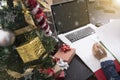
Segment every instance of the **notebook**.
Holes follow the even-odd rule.
[[[93,39],[96,35],[96,31],[97,27],[90,23],[88,8],[87,4],[87,0],[72,0],[74,1],[70,1],[62,3],[51,5],[51,8],[53,19],[57,34],[58,34],[58,38],[65,43],[76,49],[76,53],[90,69],[94,72],[101,68],[100,66],[100,62],[95,58],[94,57],[92,53],[92,47],[95,42],[95,40]]]
[[[98,29],[96,33],[98,33],[96,34],[100,36],[98,38],[100,39],[107,49],[109,49],[109,50],[111,53],[119,62],[120,64],[120,50],[119,52],[120,48],[120,20],[113,20],[113,21],[109,23],[104,25],[99,28]]]

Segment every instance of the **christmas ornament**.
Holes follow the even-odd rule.
[[[1,29],[0,32],[0,46],[8,46],[13,44],[15,40],[15,36],[12,32],[5,30]]]
[[[45,49],[42,44],[39,38],[40,37],[37,37],[35,38],[28,43],[27,43],[16,48],[19,54],[24,62],[24,63],[28,62],[39,59],[40,55],[41,57],[42,55],[45,51]]]
[[[16,3],[21,3],[22,11],[22,12],[24,16],[25,22],[28,24],[26,26],[15,30],[14,32],[16,36],[22,34],[27,33],[25,32],[29,32],[37,28],[32,17],[30,13],[26,7],[21,0],[15,0],[14,3],[14,5],[17,5],[15,6],[20,5]]]
[[[53,76],[55,74],[53,69],[52,68],[49,68],[45,69],[40,69],[40,73],[41,73],[45,74],[49,76]]]
[[[30,13],[25,6],[22,1],[20,1],[22,6],[23,11],[25,19],[25,20],[28,24],[34,26],[32,27],[36,27],[32,17],[30,14]]]
[[[48,68],[47,71],[47,75],[50,76],[51,76],[55,74],[53,69],[52,68]]]
[[[0,9],[3,9],[3,7],[7,7],[7,1],[4,0],[0,0]]]
[[[5,71],[12,77],[15,78],[20,78],[24,76],[22,74],[15,71],[13,71],[8,69],[8,70]]]
[[[51,32],[50,27],[48,23],[45,15],[42,9],[41,8],[39,3],[35,0],[25,0],[26,5],[29,7],[31,12],[38,24],[39,28],[41,28],[43,32],[44,32],[46,36],[51,36],[52,34],[52,30]]]
[[[31,80],[32,79],[33,71],[32,73],[33,69],[34,68],[30,68],[26,69],[24,73],[20,73],[9,69],[5,71],[10,75],[10,76],[16,79],[23,77],[26,79],[24,80],[29,80],[27,79]]]

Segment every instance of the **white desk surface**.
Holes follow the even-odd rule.
[[[104,25],[105,26],[102,26],[96,29],[96,33],[94,37],[94,35],[88,37],[84,39],[82,39],[72,44],[71,47],[77,48],[76,49],[76,53],[90,69],[94,72],[101,68],[100,63],[93,55],[92,51],[92,47],[95,42],[98,42],[96,41],[92,38],[96,37],[96,35],[98,36],[99,40],[103,42],[103,44],[115,55],[113,56],[117,56],[116,57],[120,62],[120,50],[119,52],[120,48],[120,20],[116,20],[118,21],[114,21]],[[109,57],[114,60],[114,59],[111,54],[112,53],[110,53],[106,50],[108,54]]]
[[[99,37],[99,38],[104,44],[113,54],[118,60],[120,63],[120,20],[117,20],[113,21],[98,28],[97,33],[97,34]]]

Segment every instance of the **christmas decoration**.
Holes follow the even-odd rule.
[[[62,51],[61,48],[55,53],[54,57],[59,58],[60,60],[60,58],[69,63],[70,63],[73,58],[75,55],[75,49],[74,48],[70,48],[70,50],[66,52]]]
[[[5,30],[1,29],[0,32],[0,36],[1,34],[0,39],[0,46],[8,46],[13,44],[15,40],[15,36],[12,32]]]
[[[52,68],[47,67],[49,68],[45,68],[39,69],[39,72],[43,74],[48,77],[53,77],[55,79],[61,76],[62,73],[62,76],[65,68],[65,70],[70,66],[66,63],[68,62],[65,62],[61,59],[59,59],[56,63],[54,67]],[[56,58],[51,57],[54,59]]]
[[[6,1],[2,0],[0,2],[0,9],[3,9],[3,6],[7,6],[7,5]]]
[[[25,80],[27,80],[29,78],[31,80],[31,77],[33,73],[32,74],[33,68],[29,68],[27,69],[26,69],[24,73],[21,73],[23,74],[10,70],[6,70],[7,73],[12,77],[16,78],[17,79],[23,77],[25,77]],[[31,75],[31,76],[30,77],[30,75]]]
[[[23,10],[22,13],[23,13],[25,18],[25,22],[29,23],[28,24],[28,25],[22,28],[18,29],[14,31],[15,35],[18,35],[23,34],[27,32],[29,32],[35,29],[36,29],[36,27],[32,17],[30,14],[30,13],[24,5],[22,1],[19,1],[21,3],[22,9]],[[17,6],[17,3],[18,1],[14,1],[15,4],[13,4]]]
[[[1,14],[0,19],[0,23],[3,29],[7,29],[13,31],[13,32],[18,29],[22,28],[26,26],[28,26],[28,24],[25,20],[24,13],[23,15],[23,10],[22,6],[20,2],[17,3],[19,4],[12,9],[8,7],[10,6],[5,7],[4,6],[2,10],[0,10],[0,16]]]
[[[54,77],[56,77],[60,74],[62,70],[60,66],[57,64],[54,66],[54,73],[55,73]]]
[[[49,0],[45,1],[47,0],[37,0],[41,5],[42,6],[45,8],[44,11],[50,11],[50,5],[52,5],[52,0],[47,1]]]
[[[55,74],[53,69],[52,68],[49,68],[45,69],[40,69],[40,73],[47,75],[49,78],[49,76],[53,76]]]
[[[31,41],[28,43],[16,48],[18,52],[22,59],[23,59],[24,63],[29,62],[34,60],[39,59],[40,55],[41,57],[45,51],[45,49],[42,44],[39,38],[40,37],[37,37],[35,38]]]
[[[57,80],[65,80],[65,72],[64,71],[60,71],[62,72],[54,79]]]
[[[51,36],[52,34],[51,29],[50,31],[50,27],[48,23],[45,15],[41,7],[40,8],[40,4],[35,0],[25,0],[26,5],[29,7],[32,14],[37,22],[39,27],[37,28],[41,28],[45,34],[47,36]]]
[[[63,71],[65,69],[66,71],[69,66],[67,62],[64,62],[61,58],[57,63]]]
[[[2,6],[2,9],[0,9],[0,24],[1,28],[0,33],[0,45],[1,43],[0,48],[0,79],[3,80],[25,80],[55,80],[55,78],[51,75],[52,68],[54,71],[54,67],[56,63],[51,59],[50,55],[54,53],[55,49],[56,43],[55,39],[48,34],[49,37],[43,35],[43,29],[36,29],[36,24],[37,26],[39,22],[36,19],[35,23],[33,20],[33,16],[35,20],[35,15],[31,16],[30,11],[29,13],[28,9],[26,5],[25,7],[22,0],[1,0],[7,2],[6,6]],[[48,77],[45,75],[39,72],[39,69],[48,69],[47,72],[51,74],[50,75],[48,73]],[[7,39],[11,40],[9,44],[7,44],[3,45],[3,41],[5,41],[2,39]],[[12,34],[15,35],[10,38],[9,38],[9,35],[8,34]],[[44,57],[40,56],[45,52],[45,56]],[[46,19],[48,18],[44,16],[44,19]],[[26,34],[30,33],[30,35],[29,36]],[[4,32],[6,34],[1,34]],[[15,39],[10,39],[13,37]],[[31,56],[31,54],[32,54],[34,55]],[[48,31],[50,30],[48,29],[47,29]],[[8,38],[6,38],[7,36],[8,36]],[[47,22],[46,20],[44,21]],[[26,55],[29,54],[30,54],[30,55]],[[27,60],[25,60],[26,59],[27,57]],[[35,67],[30,67],[33,66]],[[11,30],[9,31],[7,30]],[[7,31],[8,33],[7,35]],[[34,60],[33,58],[34,56]],[[24,59],[25,61],[24,63]],[[45,33],[45,30],[44,31]],[[29,52],[26,52],[27,51]],[[33,69],[30,69],[31,68]]]
[[[62,44],[61,49],[61,51],[66,52],[71,50],[70,46],[66,44]]]

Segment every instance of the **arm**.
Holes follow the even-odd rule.
[[[105,50],[100,44],[96,43],[93,45],[93,54],[95,57],[96,58],[99,60],[100,60],[102,69],[105,74],[107,78],[107,80],[120,80],[120,77],[116,70],[115,66],[114,61],[110,59],[107,55],[106,51]]]
[[[116,70],[115,65],[113,60],[107,60],[102,62],[101,61],[101,65],[102,69],[104,72],[108,80],[120,80],[120,77]]]

